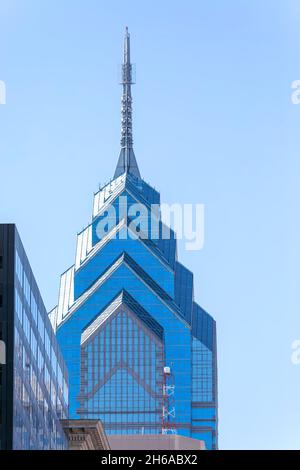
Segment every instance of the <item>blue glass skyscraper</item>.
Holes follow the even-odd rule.
[[[175,433],[204,440],[208,449],[217,448],[217,382],[216,329],[215,320],[195,302],[193,294],[193,274],[177,260],[176,235],[163,224],[159,212],[160,194],[141,178],[133,148],[132,129],[132,105],[131,86],[133,82],[129,36],[126,29],[122,78],[122,107],[121,150],[113,180],[99,189],[94,198],[92,222],[77,236],[76,262],[61,277],[58,306],[49,314],[69,372],[69,396],[70,418],[100,418],[108,434],[126,434],[139,433],[148,434]]]

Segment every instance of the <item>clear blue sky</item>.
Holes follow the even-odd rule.
[[[17,224],[48,309],[56,304],[60,274],[74,262],[75,234],[90,221],[93,191],[113,175],[119,149],[120,93],[118,75],[124,29],[127,24],[131,32],[133,61],[137,64],[137,84],[134,89],[134,125],[135,149],[142,176],[160,190],[164,202],[204,203],[206,208],[205,246],[202,252],[187,252],[179,245],[179,257],[195,274],[195,293],[197,299],[218,321],[220,448],[300,448],[300,367],[290,364],[291,342],[300,337],[299,292],[300,279],[299,220],[299,136],[300,106],[291,105],[291,82],[300,78],[300,6],[298,0],[201,0],[173,1],[25,0],[0,0],[0,77],[7,85],[7,104],[0,107],[0,221]]]

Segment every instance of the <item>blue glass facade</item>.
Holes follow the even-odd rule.
[[[7,353],[7,363],[2,367],[4,403],[9,407],[2,425],[3,429],[2,448],[9,448],[17,450],[37,450],[56,449],[61,450],[67,448],[67,441],[59,420],[68,418],[68,381],[67,370],[38,288],[17,230],[12,226],[5,226],[8,230],[3,229],[3,233],[9,234],[3,242],[2,250],[6,261],[6,272],[11,277],[5,289],[6,300],[9,307],[6,311],[9,316],[1,323],[6,331]]]
[[[177,260],[176,234],[163,223],[160,216],[160,194],[141,178],[132,146],[132,99],[131,95],[132,71],[128,30],[126,29],[122,73],[123,93],[121,111],[121,150],[113,180],[103,187],[94,195],[93,216],[90,224],[78,234],[75,263],[61,277],[58,306],[49,314],[69,372],[69,400],[70,418],[97,418],[102,420],[107,434],[160,434],[171,430],[165,423],[166,417],[172,416],[172,431],[182,435],[204,440],[208,449],[217,449],[217,384],[216,329],[214,319],[194,302],[193,274]],[[166,374],[169,367],[172,379],[172,415],[168,407],[168,387]]]
[[[143,430],[147,433],[158,433],[160,429],[158,425],[161,419],[162,397],[157,388],[157,384],[162,384],[162,370],[164,354],[163,332],[159,325],[154,322],[148,314],[135,304],[133,300],[127,294],[121,294],[115,302],[113,310],[111,307],[93,322],[89,328],[82,334],[81,341],[80,374],[80,415],[91,418],[100,414],[105,417],[106,432],[116,432],[116,426],[120,427],[120,432],[127,434],[129,429],[135,430],[135,424],[142,420],[147,427]]]
[[[153,238],[149,199],[159,203],[159,195],[142,180],[126,173],[102,188],[94,197],[94,214],[90,225],[78,235],[76,259],[75,264],[62,275],[58,305],[50,314],[69,373],[70,383],[70,418],[98,418],[102,420],[107,434],[162,433],[163,387],[163,366],[171,366],[175,387],[174,400],[176,413],[175,424],[177,433],[205,440],[207,449],[217,448],[217,402],[216,337],[215,323],[211,316],[193,301],[193,274],[176,259],[176,239],[172,231],[169,239],[162,239],[162,224],[160,220],[156,221],[158,228]],[[147,209],[140,221],[140,229],[138,237],[133,235],[131,208],[140,201]],[[98,238],[99,224],[108,219],[109,206],[114,206],[116,217],[111,216],[103,236]],[[124,200],[128,206],[124,213]]]

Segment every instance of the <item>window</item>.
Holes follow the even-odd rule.
[[[41,372],[44,366],[44,358],[41,351],[39,347],[37,347],[38,366],[39,371]]]
[[[38,312],[37,308],[37,304],[33,293],[31,293],[31,310],[32,316],[37,326],[37,316]]]
[[[23,268],[18,252],[16,252],[16,272],[19,282],[21,286],[22,288],[23,286]]]
[[[64,378],[63,380],[63,395],[65,403],[66,404],[68,404],[68,385],[66,380]]]
[[[32,329],[31,334],[31,349],[33,357],[36,358],[37,356],[37,341],[34,333]]]
[[[24,332],[29,344],[30,344],[30,325],[28,317],[24,309],[23,316],[23,328]]]
[[[49,359],[51,362],[50,347],[51,349],[50,342],[49,336],[47,331],[45,329],[45,349]]]
[[[18,293],[16,289],[15,294],[15,307],[18,318],[21,324],[22,324],[22,315],[23,307],[22,302]]]
[[[42,314],[38,309],[38,328],[41,339],[42,339],[42,343],[44,343],[45,328],[43,319]]]
[[[51,383],[50,376],[47,366],[45,366],[44,371],[44,381],[47,389],[50,395],[51,391]]]
[[[63,377],[60,365],[58,363],[57,365],[57,379],[59,390],[61,395],[63,395]]]
[[[162,394],[157,394],[157,389],[163,386],[162,368],[163,354],[163,341],[148,326],[129,310],[124,309],[111,316],[96,329],[93,334],[84,341],[81,346],[81,382],[80,405],[82,418],[89,419],[97,414],[104,422],[109,433],[115,432],[139,432],[141,428],[154,431],[161,427]],[[129,423],[132,431],[127,431]]]
[[[24,283],[23,288],[26,300],[27,300],[29,307],[30,305],[30,297],[31,291],[29,282],[27,277],[25,273],[24,274]]]
[[[55,352],[52,346],[51,348],[51,365],[54,377],[56,378],[57,376],[57,367],[58,363],[57,362],[57,357]]]
[[[210,402],[214,400],[213,393],[213,356],[211,351],[203,344],[195,338],[193,338],[192,346],[193,358],[193,372],[192,393],[193,401],[206,402]]]

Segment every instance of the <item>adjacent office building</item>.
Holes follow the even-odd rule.
[[[130,38],[126,29],[122,78],[123,92],[121,110],[122,114],[121,149],[113,180],[99,189],[94,196],[93,215],[90,223],[77,237],[76,261],[61,277],[58,305],[49,314],[69,372],[69,395],[70,419],[102,419],[107,435],[150,434],[175,434],[204,441],[207,449],[217,449],[217,380],[216,325],[214,319],[195,301],[193,293],[193,273],[177,260],[176,234],[164,225],[159,214],[160,194],[141,177],[133,149],[132,128],[132,96],[133,70],[130,60]],[[153,163],[159,172],[159,155],[153,155]]]
[[[1,343],[0,388],[0,450],[21,449],[25,450],[34,449],[67,449],[67,438],[59,421],[68,417],[68,376],[66,367],[36,282],[16,227],[12,224],[0,224],[0,337]]]

